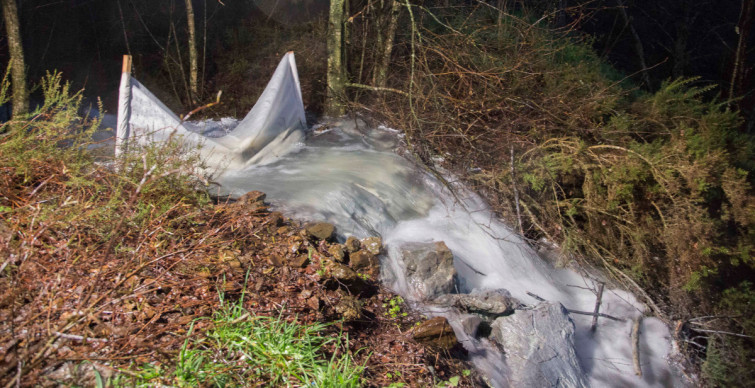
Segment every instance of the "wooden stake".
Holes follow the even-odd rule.
[[[640,333],[640,325],[642,320],[642,316],[639,316],[634,322],[631,334],[631,338],[633,351],[633,359],[634,369],[637,376],[642,376],[642,371],[640,361],[639,339]]]
[[[594,314],[591,326],[591,332],[594,332],[596,330],[599,314],[600,307],[602,302],[602,297],[604,289],[604,284],[599,282],[598,291],[596,302],[594,310]]]
[[[130,55],[123,55],[122,73],[129,73],[130,75],[132,68],[132,56]]]

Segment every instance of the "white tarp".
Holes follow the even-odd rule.
[[[301,140],[306,126],[306,121],[296,64],[293,52],[285,54],[268,84],[251,111],[247,115],[233,130],[223,137],[209,138],[188,129],[188,124],[184,123],[143,85],[127,73],[123,73],[120,90],[116,142],[116,155],[119,155],[130,142],[145,144],[175,139],[191,147],[200,147],[200,154],[209,167],[221,171],[228,169],[239,169],[251,164],[264,162],[290,149],[292,144]]]

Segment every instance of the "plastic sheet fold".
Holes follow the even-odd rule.
[[[121,80],[116,141],[116,155],[120,155],[131,144],[146,144],[162,142],[174,139],[189,147],[198,149],[202,158],[209,168],[222,172],[241,169],[255,163],[263,163],[283,154],[290,150],[293,144],[303,139],[303,130],[307,127],[297,69],[293,52],[285,54],[263,92],[249,113],[227,135],[220,137],[206,137],[190,129],[189,123],[185,123],[142,84],[128,73],[124,73]]]

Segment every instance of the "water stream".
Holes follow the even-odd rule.
[[[400,295],[413,299],[398,267],[398,246],[403,242],[444,241],[454,254],[454,263],[459,275],[459,292],[469,292],[475,289],[505,289],[522,302],[531,305],[538,302],[526,292],[532,292],[547,300],[556,301],[573,310],[592,311],[595,303],[594,283],[572,270],[555,268],[543,259],[508,226],[496,219],[482,199],[459,184],[455,184],[456,197],[440,182],[421,168],[396,153],[402,141],[398,131],[385,128],[369,128],[357,121],[344,119],[316,125],[304,141],[271,162],[227,173],[219,179],[223,191],[237,196],[252,190],[264,191],[271,203],[291,216],[306,220],[322,220],[334,223],[341,238],[352,235],[359,237],[381,235],[388,253],[382,259],[384,283]],[[659,319],[646,318],[642,321],[640,346],[643,374],[641,378],[634,374],[630,339],[631,319],[621,322],[602,319],[596,332],[588,330],[593,317],[572,315],[576,328],[576,353],[591,385],[595,387],[637,386],[664,387],[683,385],[670,358],[675,354],[669,328]],[[460,315],[453,311],[417,303],[416,307],[428,315],[444,315],[448,318],[472,360],[494,386],[508,386],[504,355],[486,339],[477,339],[464,335],[459,325]],[[623,318],[632,318],[644,313],[645,307],[630,292],[606,288],[600,312]]]

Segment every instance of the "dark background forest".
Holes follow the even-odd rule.
[[[561,23],[573,23],[577,31],[588,34],[597,53],[648,90],[656,90],[664,79],[698,75],[698,83],[719,85],[710,93],[726,97],[733,92],[745,117],[747,132],[752,133],[755,110],[753,64],[755,60],[753,16],[741,15],[743,4],[739,1],[690,0],[656,1],[631,0],[563,1],[556,5],[566,8],[581,5],[580,15],[565,16]],[[85,88],[88,98],[102,97],[110,111],[114,108],[122,54],[132,54],[135,58],[136,76],[160,85],[161,97],[171,96],[174,109],[181,103],[181,93],[170,91],[169,68],[188,61],[185,7],[182,1],[115,0],[111,1],[77,0],[23,0],[18,2],[29,81],[39,80],[47,71],[58,70],[78,88]],[[230,1],[204,0],[194,2],[197,24],[203,87],[208,97],[214,94],[233,66],[264,66],[259,63],[237,63],[240,45],[246,43],[249,50],[275,56],[291,48],[291,30],[301,31],[301,25],[323,23],[329,2],[322,0],[266,0]],[[741,79],[731,86],[739,34],[743,34],[746,47]],[[514,9],[538,2],[499,1],[489,3]],[[426,7],[453,9],[454,1],[425,2]],[[324,74],[303,74],[303,78],[324,82]],[[299,62],[322,61],[322,57],[310,58],[299,52]],[[1,47],[0,60],[7,63],[8,47]],[[175,68],[172,83],[180,83],[180,69]],[[642,63],[638,56],[637,45],[639,41],[645,54]],[[478,1],[462,1],[457,5],[474,6]],[[354,13],[358,13],[363,4],[351,4]],[[739,32],[740,23],[750,28]]]

